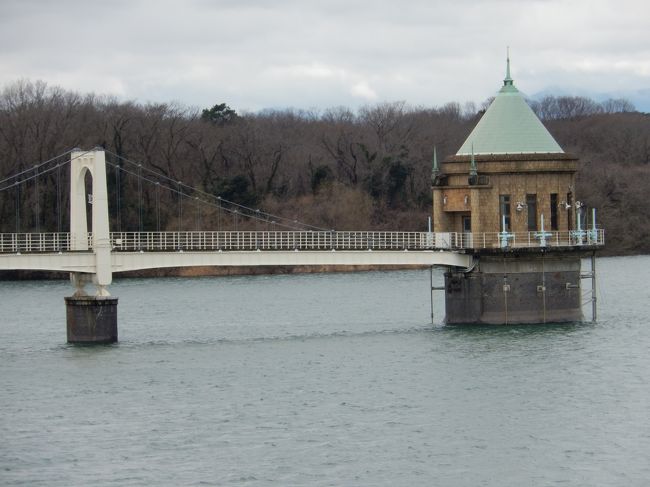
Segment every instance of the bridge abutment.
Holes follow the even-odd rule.
[[[66,305],[67,339],[68,343],[85,344],[104,344],[117,342],[118,338],[117,317],[117,310],[118,298],[102,296],[73,296],[65,298]]]

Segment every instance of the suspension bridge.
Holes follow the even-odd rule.
[[[146,269],[197,266],[224,266],[369,265],[414,265],[471,268],[474,249],[499,249],[506,245],[513,248],[576,247],[603,244],[602,230],[571,232],[532,232],[519,234],[485,233],[481,234],[390,231],[341,231],[317,227],[227,200],[202,189],[189,186],[167,174],[112,152],[99,149],[87,151],[73,149],[53,158],[22,170],[0,181],[0,215],[4,215],[0,235],[0,270],[35,270],[69,272],[76,291],[67,301],[69,341],[115,341],[117,337],[116,298],[111,298],[108,290],[114,273]],[[102,331],[105,319],[114,324],[114,331]],[[85,288],[92,281],[97,290],[89,294]],[[14,214],[12,231],[7,231],[11,225],[11,205]]]

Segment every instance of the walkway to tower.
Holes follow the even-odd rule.
[[[105,152],[101,150],[85,151],[69,151],[70,159],[63,162],[58,158],[36,166],[34,173],[25,172],[3,180],[0,190],[5,193],[49,172],[59,173],[64,165],[70,164],[70,231],[0,233],[0,269],[45,270],[93,274],[102,294],[111,282],[113,272],[118,272],[154,268],[193,266],[324,265],[440,265],[467,268],[472,264],[472,252],[478,249],[501,251],[505,249],[581,248],[603,245],[604,239],[603,230],[595,228],[572,231],[504,232],[461,233],[455,232],[393,232],[341,231],[320,229],[254,210],[253,217],[259,219],[261,227],[279,224],[292,229],[247,231],[228,230],[160,231],[110,231]],[[142,166],[124,159],[134,167],[124,170],[138,178],[140,193],[142,182],[152,182],[142,171]],[[244,218],[244,210],[228,210],[235,217]],[[165,189],[181,193],[190,191],[168,185]],[[225,202],[217,198],[219,212],[226,211]],[[88,192],[87,173],[92,176],[92,193]],[[185,208],[185,218],[192,218],[196,213]],[[92,232],[88,226],[88,208],[91,212]],[[156,180],[156,196],[163,186]],[[59,213],[64,206],[58,199],[56,205]],[[57,198],[61,198],[61,188],[57,188]],[[59,227],[62,219],[58,214]]]

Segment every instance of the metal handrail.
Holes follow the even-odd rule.
[[[46,252],[62,252],[70,250],[70,233],[0,233],[0,253],[23,253]]]
[[[126,232],[112,232],[109,237],[113,251],[255,251],[295,250],[299,251],[352,250],[357,251],[380,250],[384,251],[510,249],[558,247],[604,246],[604,229],[582,230],[584,231],[526,232],[507,233],[502,232],[470,233],[444,232],[321,231],[244,231]],[[66,252],[74,250],[70,233],[0,233],[0,253]],[[92,233],[88,233],[80,239],[90,250],[93,246]]]
[[[426,236],[430,234],[419,232],[347,232],[315,231],[221,231],[219,232],[117,232],[111,234],[111,243],[114,250],[121,251],[141,250],[146,251],[201,251],[302,250],[421,250],[433,248]]]

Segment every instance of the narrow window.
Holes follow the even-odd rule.
[[[551,230],[556,231],[558,230],[558,194],[553,192],[550,196],[550,218]]]
[[[526,201],[528,216],[528,231],[537,231],[537,201],[536,194],[526,194]]]
[[[511,228],[510,221],[510,195],[499,195],[500,207],[500,214],[499,231],[505,231],[510,232]]]
[[[573,196],[572,192],[568,192],[566,198],[566,205],[567,215],[568,229],[569,231],[573,229],[572,207],[573,205]]]
[[[471,216],[464,216],[466,215],[462,216],[462,222],[463,232],[466,233],[471,233]]]

